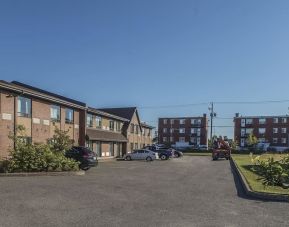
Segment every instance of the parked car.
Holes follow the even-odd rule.
[[[69,158],[73,159],[79,162],[80,162],[79,168],[86,171],[92,167],[93,167],[97,166],[98,162],[96,154],[88,148],[84,147],[77,146],[73,147],[68,151],[66,152],[65,156]]]
[[[171,148],[170,149],[172,150],[172,154],[175,158],[179,158],[183,156],[183,153],[181,151]]]
[[[173,156],[173,149],[169,148],[161,147],[162,148],[153,145],[151,146],[146,146],[145,149],[155,152],[156,152],[161,160],[167,160],[171,157]]]
[[[145,149],[141,149],[139,150],[135,150],[131,153],[129,153],[124,156],[124,160],[130,161],[133,160],[141,160],[152,161],[158,158],[156,153],[150,150]]]
[[[206,145],[197,145],[194,149],[198,151],[207,151],[208,150],[208,146]]]

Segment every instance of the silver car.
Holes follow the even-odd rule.
[[[152,151],[144,149],[139,149],[141,150],[135,150],[131,153],[126,154],[124,157],[124,159],[128,161],[135,160],[141,160],[152,161],[158,158],[156,153]]]

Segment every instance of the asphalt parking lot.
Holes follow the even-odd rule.
[[[248,226],[289,226],[288,203],[272,202],[266,202],[246,197],[231,171],[229,161],[222,161],[212,162],[209,157],[183,157],[185,158],[166,161],[155,161],[151,163],[140,161],[117,161],[101,163],[98,167],[87,172],[86,176],[32,177],[22,177],[0,178],[0,226],[103,226]]]

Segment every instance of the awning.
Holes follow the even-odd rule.
[[[96,129],[87,129],[87,136],[89,140],[103,141],[112,142],[126,142],[128,141],[126,137],[123,134],[115,132],[108,131]]]

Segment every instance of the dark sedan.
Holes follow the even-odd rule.
[[[98,162],[97,157],[95,153],[89,149],[85,147],[75,147],[77,146],[73,147],[68,151],[66,153],[66,157],[76,160],[76,161],[80,162],[79,168],[86,171],[92,167],[93,167],[97,166]]]

